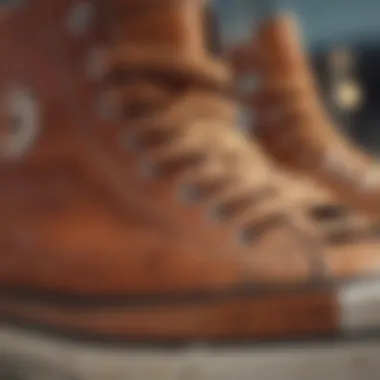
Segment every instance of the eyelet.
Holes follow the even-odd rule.
[[[25,86],[17,85],[12,87],[4,94],[5,110],[8,122],[4,125],[4,131],[0,131],[1,138],[0,147],[0,157],[7,160],[18,159],[24,155],[34,144],[40,130],[40,110],[36,99],[30,91]]]
[[[245,227],[241,227],[236,233],[236,239],[238,243],[238,244],[246,246],[252,244],[253,240],[254,242],[255,237],[251,230]]]
[[[141,177],[146,180],[152,180],[157,179],[159,173],[158,172],[155,167],[153,163],[149,162],[149,161],[144,159],[144,160],[141,161],[139,165],[139,172]]]
[[[211,219],[215,222],[220,223],[226,222],[228,218],[227,217],[222,211],[220,207],[218,206],[213,206],[209,211],[209,215]]]
[[[198,203],[203,199],[201,198],[199,190],[197,186],[192,184],[184,184],[180,187],[179,192],[179,197],[182,202],[192,204]]]
[[[82,2],[76,3],[70,10],[67,20],[67,27],[70,33],[74,36],[83,36],[89,29],[92,23],[93,19],[93,7],[90,1],[83,1]]]
[[[237,123],[242,133],[250,135],[252,134],[254,130],[257,123],[256,116],[255,112],[251,110],[246,107],[242,107],[244,108],[239,112],[238,117],[238,123]]]

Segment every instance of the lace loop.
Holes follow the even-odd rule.
[[[268,230],[287,220],[274,180],[272,168],[262,159],[261,153],[256,147],[251,146],[235,125],[235,120],[228,100],[215,88],[205,87],[196,82],[180,87],[177,82],[163,80],[165,73],[159,80],[154,76],[146,76],[139,74],[132,81],[129,75],[125,75],[112,90],[122,102],[127,130],[134,142],[134,153],[141,155],[142,169],[145,177],[155,180],[185,181],[179,186],[181,199],[194,203],[204,202],[212,208],[214,217],[221,221],[228,222],[235,221],[240,227],[242,241],[252,242]],[[111,64],[108,78],[117,78]],[[138,102],[146,107],[135,107]],[[120,74],[119,61],[116,67]]]

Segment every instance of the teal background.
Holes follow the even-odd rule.
[[[350,42],[363,40],[368,41],[380,40],[380,0],[289,0],[285,1],[265,0],[213,0],[222,23],[222,32],[224,43],[228,44],[238,39],[248,36],[253,22],[263,14],[263,7],[266,14],[268,10],[268,3],[272,8],[285,9],[291,9],[296,12],[303,28],[305,41],[309,49],[332,43]]]

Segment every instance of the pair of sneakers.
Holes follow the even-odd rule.
[[[257,140],[251,140],[241,133],[237,125],[237,107],[231,100],[232,76],[224,61],[210,54],[205,36],[205,5],[203,1],[63,0],[59,2],[35,0],[21,3],[9,9],[0,24],[0,80],[1,94],[0,155],[0,318],[4,321],[0,336],[0,352],[10,352],[19,359],[35,353],[44,362],[65,359],[65,369],[79,364],[66,358],[89,352],[77,343],[69,349],[61,344],[63,337],[121,340],[125,342],[232,342],[331,335],[362,325],[361,315],[349,296],[351,289],[345,281],[353,278],[368,279],[380,269],[379,255],[371,237],[356,244],[332,244],[324,238],[305,209],[296,205],[283,176],[265,155]],[[268,76],[268,90],[278,79],[280,87],[293,90],[290,74],[294,63],[292,51],[279,43],[273,47],[274,60],[265,67],[276,71]],[[306,153],[304,164],[314,163],[314,151],[304,151],[300,140],[285,151],[290,162]],[[275,126],[263,121],[260,133],[265,146],[271,147]],[[273,113],[264,91],[257,107],[264,117]],[[299,116],[286,102],[284,110],[293,112],[282,126]],[[40,331],[48,331],[53,338],[48,343],[38,336]],[[269,27],[269,37],[276,36],[275,28]],[[32,335],[25,333],[31,329],[39,332]],[[275,132],[281,142],[283,132]]]

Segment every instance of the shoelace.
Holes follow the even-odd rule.
[[[278,192],[271,169],[264,159],[259,150],[247,143],[243,134],[238,131],[231,115],[229,101],[217,90],[177,76],[169,72],[140,71],[124,69],[119,57],[116,63],[108,58],[107,92],[125,119],[128,149],[141,156],[141,172],[148,180],[159,180],[178,179],[182,185],[179,189],[181,200],[192,203],[206,203],[210,205],[210,214],[217,220],[227,222],[234,221],[239,227],[241,238],[246,243],[250,243],[280,224],[288,222],[288,214],[281,196]]]
[[[378,240],[380,236],[380,223],[377,221],[373,221],[358,214],[352,212],[348,209],[338,204],[333,204],[325,203],[313,207],[308,210],[312,219],[316,221],[320,226],[324,233],[325,238],[331,245],[350,244]]]

